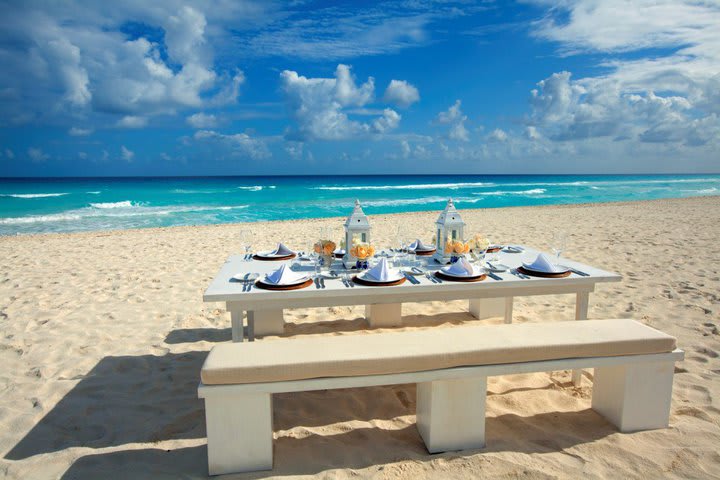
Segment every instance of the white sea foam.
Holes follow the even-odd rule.
[[[398,199],[376,200],[364,201],[362,206],[392,206],[415,205],[420,205],[434,203],[442,203],[447,202],[448,198],[444,196],[432,196],[430,197],[425,197],[406,199]],[[483,200],[482,198],[464,197],[454,198],[454,202],[458,204],[467,203],[476,203]]]
[[[266,188],[273,189],[277,187],[273,185],[270,186],[240,186],[236,187],[237,189],[249,191],[260,191]]]
[[[714,193],[718,191],[718,189],[714,187],[710,187],[712,188],[708,188],[697,190],[683,190],[683,192],[685,192],[697,194],[710,194]]]
[[[417,190],[439,188],[455,189],[473,187],[479,187],[494,186],[494,183],[476,182],[472,182],[470,183],[454,183],[432,184],[419,184],[397,185],[376,185],[354,186],[324,186],[312,187],[312,189],[320,190],[341,191],[366,190]]]
[[[0,225],[46,223],[90,220],[94,219],[109,218],[166,216],[174,214],[213,211],[225,211],[248,208],[249,205],[215,206],[179,206],[153,207],[134,205],[130,202],[115,202],[115,207],[89,207],[62,212],[55,214],[0,218]]]
[[[542,188],[536,188],[538,189],[533,189],[517,191],[501,191],[479,192],[473,192],[472,195],[485,196],[493,196],[516,195],[540,195],[546,193],[547,190]]]
[[[138,206],[129,201],[119,201],[121,202],[116,202],[94,203],[90,203],[90,206],[94,208],[101,209],[129,208],[134,206]]]
[[[94,194],[96,195],[101,193],[101,191],[89,191],[85,193],[90,194]]]
[[[35,198],[56,197],[67,195],[70,193],[47,193],[25,194],[0,194],[0,196],[9,197],[29,199]]]

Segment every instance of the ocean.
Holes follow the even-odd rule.
[[[348,215],[356,198],[360,200],[367,215],[442,209],[451,196],[459,209],[646,200],[663,198],[692,197],[720,194],[720,175],[702,175],[620,175],[526,176],[504,175],[482,176],[363,176],[271,177],[98,178],[0,179],[0,235],[6,235],[213,224],[342,216]]]

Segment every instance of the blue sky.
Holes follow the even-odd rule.
[[[497,2],[440,1],[360,2],[182,1],[130,2],[63,1],[0,2],[0,176],[460,173],[607,173],[720,172],[720,4],[708,1],[640,1],[601,0]]]

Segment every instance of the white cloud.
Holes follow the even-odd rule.
[[[370,76],[366,82],[358,86],[348,66],[340,64],[336,69],[335,78],[307,78],[293,71],[286,70],[281,73],[281,82],[289,108],[298,125],[297,131],[291,131],[288,136],[294,140],[316,139],[327,140],[342,140],[369,133],[381,134],[397,127],[401,116],[391,109],[384,109],[380,117],[369,123],[362,123],[349,118],[347,107],[362,107],[372,101],[374,96],[374,79]]]
[[[435,120],[441,124],[446,124],[451,125],[447,136],[451,139],[461,141],[469,141],[469,134],[464,124],[468,117],[463,114],[461,107],[461,100],[458,100],[445,111],[440,112]]]
[[[68,132],[69,135],[74,136],[87,136],[93,133],[93,129],[85,129],[77,127],[72,127]]]
[[[289,141],[285,144],[284,148],[287,154],[292,158],[296,160],[302,158],[304,147],[304,142],[297,142]]]
[[[504,130],[497,128],[496,128],[488,135],[488,139],[492,141],[503,142],[507,141],[508,139],[508,135]]]
[[[402,158],[407,158],[409,157],[411,152],[411,148],[408,141],[403,139],[400,143],[401,147],[401,152]]]
[[[385,91],[384,96],[385,101],[396,105],[402,108],[406,108],[418,101],[420,98],[418,89],[414,86],[406,81],[392,79]]]
[[[197,113],[187,117],[186,122],[194,128],[212,128],[217,126],[217,120],[216,116],[212,114]]]
[[[592,0],[575,0],[561,4],[536,26],[536,35],[559,43],[561,54],[598,53],[605,55],[605,74],[571,81],[569,72],[557,73],[539,83],[532,97],[533,114],[530,123],[541,133],[556,140],[575,140],[607,136],[650,143],[681,144],[691,147],[701,146],[720,139],[720,25],[720,3],[684,0],[659,2],[644,0],[632,2],[613,0],[599,2]],[[643,53],[643,49],[656,49],[651,53]],[[628,57],[626,52],[640,52]]]
[[[32,161],[37,163],[46,161],[50,156],[42,151],[42,149],[34,147],[30,147],[27,151],[28,155]]]
[[[128,115],[123,117],[117,122],[116,126],[123,128],[141,128],[147,125],[148,121],[147,117],[140,116],[136,116]]]
[[[121,153],[121,158],[127,162],[132,162],[133,159],[135,155],[135,153],[127,148],[123,145],[122,144],[120,149]]]
[[[264,141],[260,139],[254,138],[245,133],[229,134],[223,134],[210,130],[200,130],[194,133],[193,138],[198,141],[202,141],[212,143],[230,150],[233,155],[247,156],[253,159],[261,159],[270,157],[271,155]]]

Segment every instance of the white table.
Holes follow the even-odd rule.
[[[622,281],[621,275],[563,258],[561,263],[588,274],[584,277],[574,273],[564,278],[548,278],[532,277],[523,280],[509,272],[496,273],[502,280],[488,278],[479,282],[450,282],[434,283],[423,275],[414,276],[420,283],[415,285],[409,281],[397,286],[383,287],[361,286],[348,287],[339,279],[325,279],[325,288],[318,289],[315,284],[303,289],[286,291],[263,290],[254,286],[248,291],[243,291],[243,283],[231,279],[238,274],[255,273],[264,274],[279,268],[281,261],[245,261],[242,256],[230,256],[205,292],[203,298],[204,302],[225,302],[231,317],[233,342],[242,342],[244,337],[243,313],[247,312],[248,340],[253,342],[255,335],[282,334],[284,329],[283,308],[324,307],[346,305],[366,305],[366,317],[371,327],[398,326],[402,324],[401,315],[401,303],[468,299],[470,314],[480,319],[503,315],[506,323],[511,323],[514,296],[565,294],[576,294],[575,319],[581,320],[587,319],[590,294],[597,283]],[[498,252],[498,262],[514,268],[520,266],[522,259],[534,258],[540,251],[526,247],[524,253]],[[426,268],[436,270],[442,267],[428,258]],[[573,372],[573,381],[579,385],[580,372]],[[342,265],[337,261],[333,269],[342,271]],[[312,272],[312,266],[308,264],[302,267]]]

